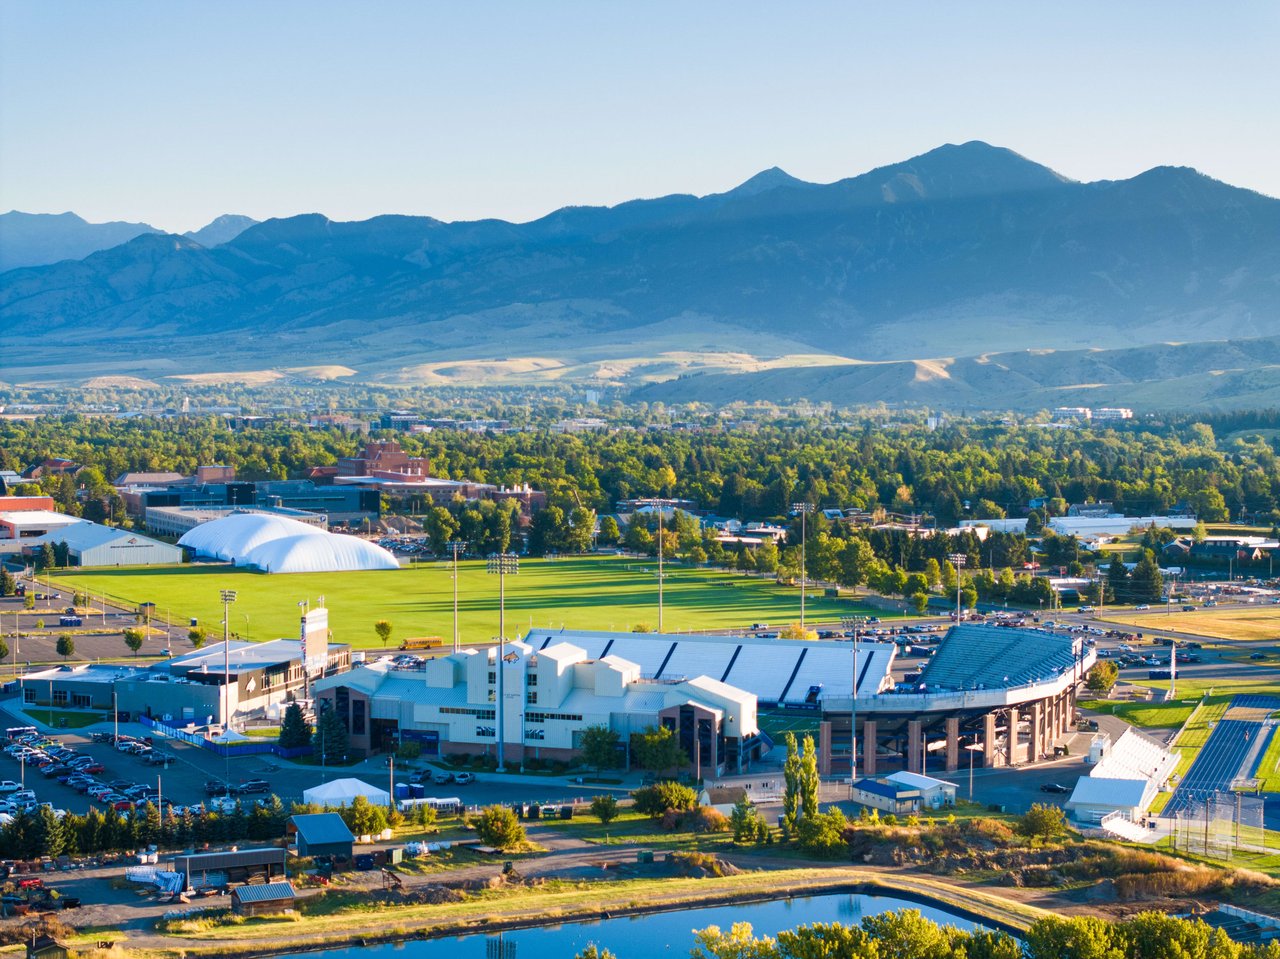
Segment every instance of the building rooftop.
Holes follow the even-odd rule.
[[[886,776],[887,780],[900,783],[907,786],[924,790],[930,790],[943,787],[957,788],[956,784],[951,782],[908,771],[899,771]]]
[[[286,881],[253,885],[244,885],[236,887],[233,894],[241,903],[287,901],[295,899],[296,893],[291,883]]]
[[[334,843],[353,842],[354,836],[339,813],[314,813],[294,815],[292,821],[299,835],[309,844],[317,845]]]
[[[583,649],[591,660],[616,656],[638,665],[644,678],[678,681],[703,676],[753,694],[762,703],[789,703],[815,705],[816,698],[850,696],[856,671],[859,696],[874,695],[892,686],[891,667],[897,651],[893,644],[861,642],[856,670],[852,642],[783,640],[719,635],[691,635],[578,630],[530,630],[523,641],[538,651],[566,642]]]

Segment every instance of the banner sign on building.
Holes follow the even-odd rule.
[[[327,660],[329,625],[327,607],[316,607],[305,612],[301,618],[301,642],[304,667],[308,675],[323,672]]]

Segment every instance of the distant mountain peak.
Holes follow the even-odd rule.
[[[228,242],[250,227],[256,225],[259,221],[245,215],[223,214],[198,230],[185,232],[184,236],[206,247],[211,247]]]
[[[725,197],[738,196],[753,196],[783,187],[811,187],[816,185],[792,176],[777,166],[773,166],[756,174],[736,187],[720,195]]]

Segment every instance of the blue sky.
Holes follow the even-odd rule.
[[[198,227],[224,211],[266,217],[318,211],[340,220],[393,212],[460,218],[530,219],[565,204],[599,204],[674,192],[717,193],[774,164],[805,180],[830,181],[923,152],[942,143],[979,139],[1006,146],[1077,179],[1122,178],[1159,164],[1189,165],[1229,182],[1280,197],[1280,5],[1273,2],[884,3],[621,2],[241,2],[0,0],[0,209],[79,213],[90,220],[139,219],[175,231]]]

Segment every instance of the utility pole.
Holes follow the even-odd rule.
[[[813,505],[807,502],[792,503],[792,510],[800,514],[802,530],[801,553],[800,586],[800,624],[802,631],[805,627],[806,599],[806,517],[813,509]]]
[[[505,692],[504,670],[505,658],[505,577],[508,573],[517,574],[519,570],[519,561],[515,553],[493,553],[487,560],[487,572],[499,576],[499,623],[498,652],[495,663],[497,676],[496,707],[498,763],[497,772],[505,772],[505,734],[504,730],[505,712],[504,696]]]
[[[459,540],[453,540],[447,544],[452,553],[453,575],[453,653],[460,652],[459,619],[458,594],[458,562],[460,552],[466,548],[467,542]]]

